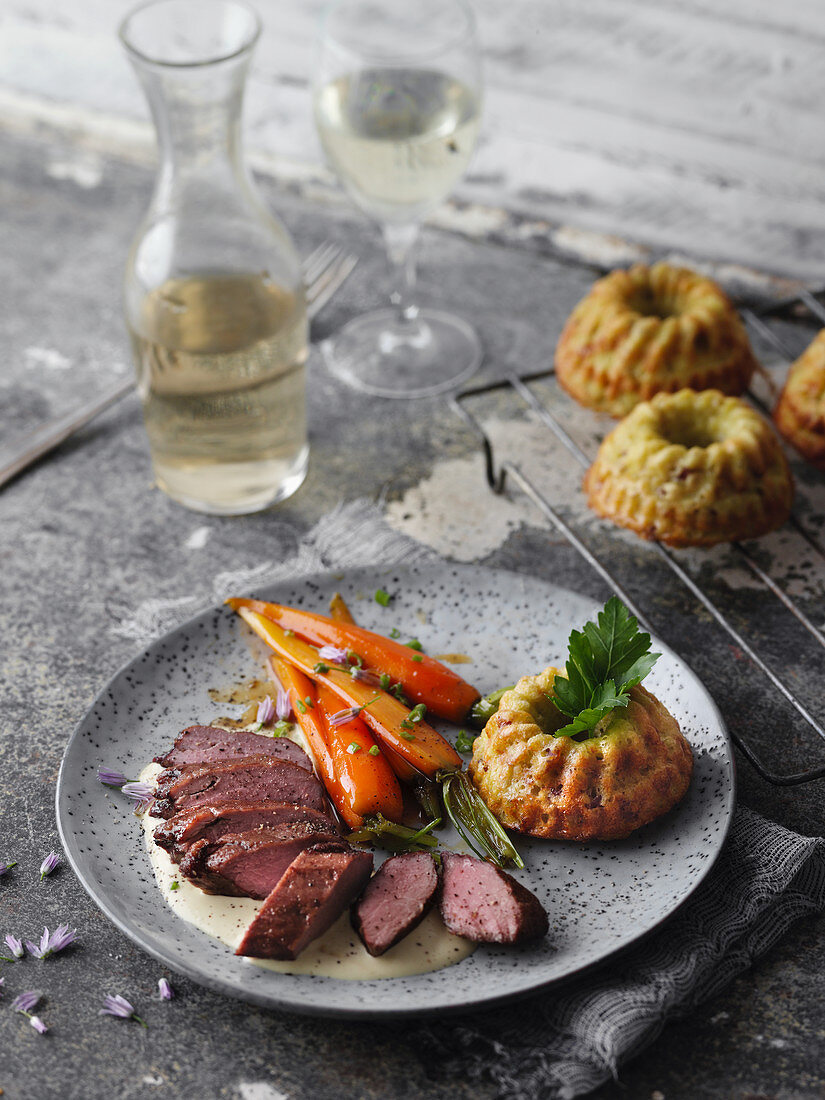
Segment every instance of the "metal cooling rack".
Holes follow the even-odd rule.
[[[532,383],[554,377],[555,369],[551,369],[525,374],[510,372],[490,383],[465,389],[450,398],[451,407],[477,437],[484,451],[487,483],[496,494],[503,493],[507,479],[514,482],[578,553],[608,585],[648,630],[652,629],[649,619],[599,557],[582,540],[516,464],[507,460],[497,462],[492,442],[479,422],[466,406],[467,400],[498,391],[510,390],[532,411],[585,470],[590,466],[591,460],[561,423],[539,399],[530,387]],[[671,550],[659,541],[647,543],[651,552],[661,559],[695,598],[816,734],[825,742],[825,727],[810,713],[791,688],[759,655],[718,605],[686,571]],[[740,311],[747,326],[789,364],[796,356],[767,322],[767,318],[781,308],[802,306],[825,326],[825,307],[810,291],[802,290],[795,296],[759,309],[745,308]],[[825,635],[798,605],[762,568],[743,543],[736,542],[731,545],[742,562],[766,589],[772,593],[825,650]],[[740,735],[731,730],[732,740],[763,779],[776,786],[791,787],[825,777],[825,765],[790,774],[777,774]],[[819,557],[825,561],[825,547],[794,513],[788,522]],[[750,390],[747,395],[757,408],[769,415],[769,408]]]

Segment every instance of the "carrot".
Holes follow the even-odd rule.
[[[316,770],[336,808],[345,801],[343,791],[339,790],[332,757],[327,747],[325,734],[326,726],[315,705],[315,686],[312,681],[292,665],[272,654],[270,658],[270,666],[276,679],[288,694],[291,707],[295,718],[300,727],[309,746]],[[297,707],[298,700],[302,702],[305,710],[299,711]],[[308,697],[313,707],[307,707],[305,702]]]
[[[330,613],[333,620],[344,623],[355,624],[355,620],[346,602],[343,597],[339,592],[335,592],[330,601]]]
[[[391,821],[400,821],[403,811],[403,799],[398,781],[386,759],[369,751],[376,745],[367,728],[357,718],[336,728],[328,726],[328,715],[340,709],[336,696],[322,690],[317,692],[311,680],[289,663],[274,655],[270,659],[270,665],[277,679],[288,693],[295,717],[309,745],[316,769],[338,813],[351,828],[361,828],[367,815],[379,813]],[[358,753],[349,753],[349,746],[358,743]]]
[[[341,710],[339,697],[324,684],[317,688],[317,705],[327,727],[327,743],[338,779],[354,815],[362,819],[369,815],[380,814],[391,821],[400,822],[403,814],[403,799],[399,782],[390,765],[373,738],[365,723],[357,716],[334,725],[329,719]],[[349,824],[351,819],[344,814]]]
[[[332,619],[341,622],[355,624],[356,621],[343,597],[339,592],[335,592],[330,601],[330,612]],[[395,774],[406,782],[415,783],[417,777],[415,772],[385,745],[384,752],[390,762]]]
[[[244,607],[270,619],[285,630],[291,630],[315,646],[329,644],[357,652],[367,667],[385,673],[393,680],[401,684],[404,694],[416,703],[423,703],[434,715],[456,723],[464,722],[472,704],[480,697],[480,693],[452,670],[433,658],[357,625],[277,604],[257,600],[232,598],[225,601],[236,610]]]
[[[460,769],[462,761],[451,745],[414,710],[410,711],[393,696],[379,688],[354,678],[345,671],[327,666],[327,672],[320,671],[317,651],[297,637],[288,635],[277,623],[247,607],[242,600],[236,610],[258,635],[278,653],[316,683],[330,688],[341,701],[343,707],[356,709],[381,743],[385,747],[408,766],[431,778],[440,771]]]

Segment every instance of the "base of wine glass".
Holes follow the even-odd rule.
[[[421,309],[415,321],[400,320],[397,310],[387,309],[359,316],[321,344],[330,371],[346,384],[364,392],[390,398],[415,398],[435,395],[454,388],[477,370],[482,360],[482,346],[474,328],[460,318],[437,310]]]

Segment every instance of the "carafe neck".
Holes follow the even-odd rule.
[[[249,60],[248,54],[213,64],[190,68],[172,69],[146,65],[137,60],[133,62],[148,100],[157,134],[160,162],[153,204],[156,208],[174,203],[178,195],[199,187],[249,187],[249,180],[243,158],[241,114]]]

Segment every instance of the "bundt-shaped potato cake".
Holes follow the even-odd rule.
[[[538,837],[570,840],[619,839],[664,814],[680,801],[689,787],[693,766],[692,752],[674,717],[641,685],[631,688],[629,706],[609,712],[585,741],[552,734],[570,721],[549,699],[556,675],[565,674],[552,666],[535,677],[524,677],[502,697],[498,710],[475,741],[469,774],[490,809],[506,827]]]
[[[585,476],[584,485],[590,507],[600,515],[645,537],[677,546],[707,546],[722,542],[758,537],[781,526],[788,519],[793,499],[793,482],[779,439],[768,422],[744,401],[710,390],[699,393],[684,389],[676,394],[661,394],[637,406],[603,441],[595,460]]]
[[[791,368],[774,413],[774,420],[780,432],[806,459],[820,470],[825,471],[825,330],[823,328]]]
[[[757,365],[744,326],[726,294],[715,282],[686,269],[659,262],[651,267],[636,265],[627,270],[617,270],[596,282],[587,296],[572,310],[556,349],[555,363],[558,382],[581,404],[617,417],[625,415],[638,403],[660,392],[673,392],[687,387],[698,390],[714,388],[732,396],[744,392]]]

